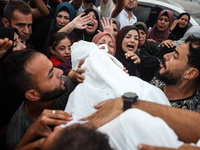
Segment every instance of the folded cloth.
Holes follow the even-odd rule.
[[[170,104],[164,93],[159,89],[152,85],[134,76],[130,76],[123,71],[123,65],[113,56],[99,49],[98,46],[93,43],[82,41],[80,41],[72,45],[71,50],[72,69],[76,70],[80,61],[81,61],[84,57],[85,61],[81,67],[85,69],[85,73],[83,73],[85,79],[83,83],[78,84],[74,91],[70,94],[67,105],[65,111],[73,115],[72,116],[73,120],[77,120],[90,115],[96,111],[94,105],[106,100],[110,99],[114,99],[121,96],[126,92],[134,92],[138,95],[139,99],[142,99],[148,101],[170,106]]]

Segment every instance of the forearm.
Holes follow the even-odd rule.
[[[72,21],[70,22],[58,31],[59,32],[64,32],[68,34],[70,34],[75,28],[75,26]]]
[[[72,5],[73,6],[75,10],[79,9],[82,3],[82,0],[73,0]]]
[[[34,1],[34,3],[36,7],[37,8],[33,8],[32,11],[33,17],[34,19],[37,18],[49,15],[50,12],[49,11],[47,7],[43,1],[41,0],[32,0],[33,3]]]
[[[122,11],[124,3],[124,0],[117,0],[116,6],[112,13],[111,17],[113,18],[117,17],[120,12]]]
[[[166,106],[154,103],[139,100],[133,104],[132,107],[133,108],[137,108],[142,110],[154,116],[160,117],[162,119],[173,129],[178,136],[180,140],[185,141],[183,142],[192,143],[190,142],[196,143],[200,138],[200,126],[199,128],[200,120],[200,114],[196,112],[186,110],[173,107]]]

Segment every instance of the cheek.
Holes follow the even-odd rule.
[[[126,51],[126,42],[127,41],[123,40],[122,45],[122,49],[125,53]]]

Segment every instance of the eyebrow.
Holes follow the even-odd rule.
[[[53,70],[53,65],[52,68],[49,70],[47,78],[48,77],[49,77]]]
[[[179,52],[175,49],[177,48],[174,48],[174,52],[178,55],[179,55]]]

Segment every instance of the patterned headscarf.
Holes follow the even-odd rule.
[[[161,43],[163,41],[168,39],[170,32],[170,28],[173,22],[174,18],[174,14],[169,10],[163,10],[163,12],[162,10],[158,16],[156,23],[153,27],[149,32],[148,39],[153,39],[159,43]],[[161,19],[159,18],[165,14],[166,13],[167,13],[169,20],[169,25],[167,29],[168,30],[162,31],[163,32],[157,30],[157,25],[159,19]]]

